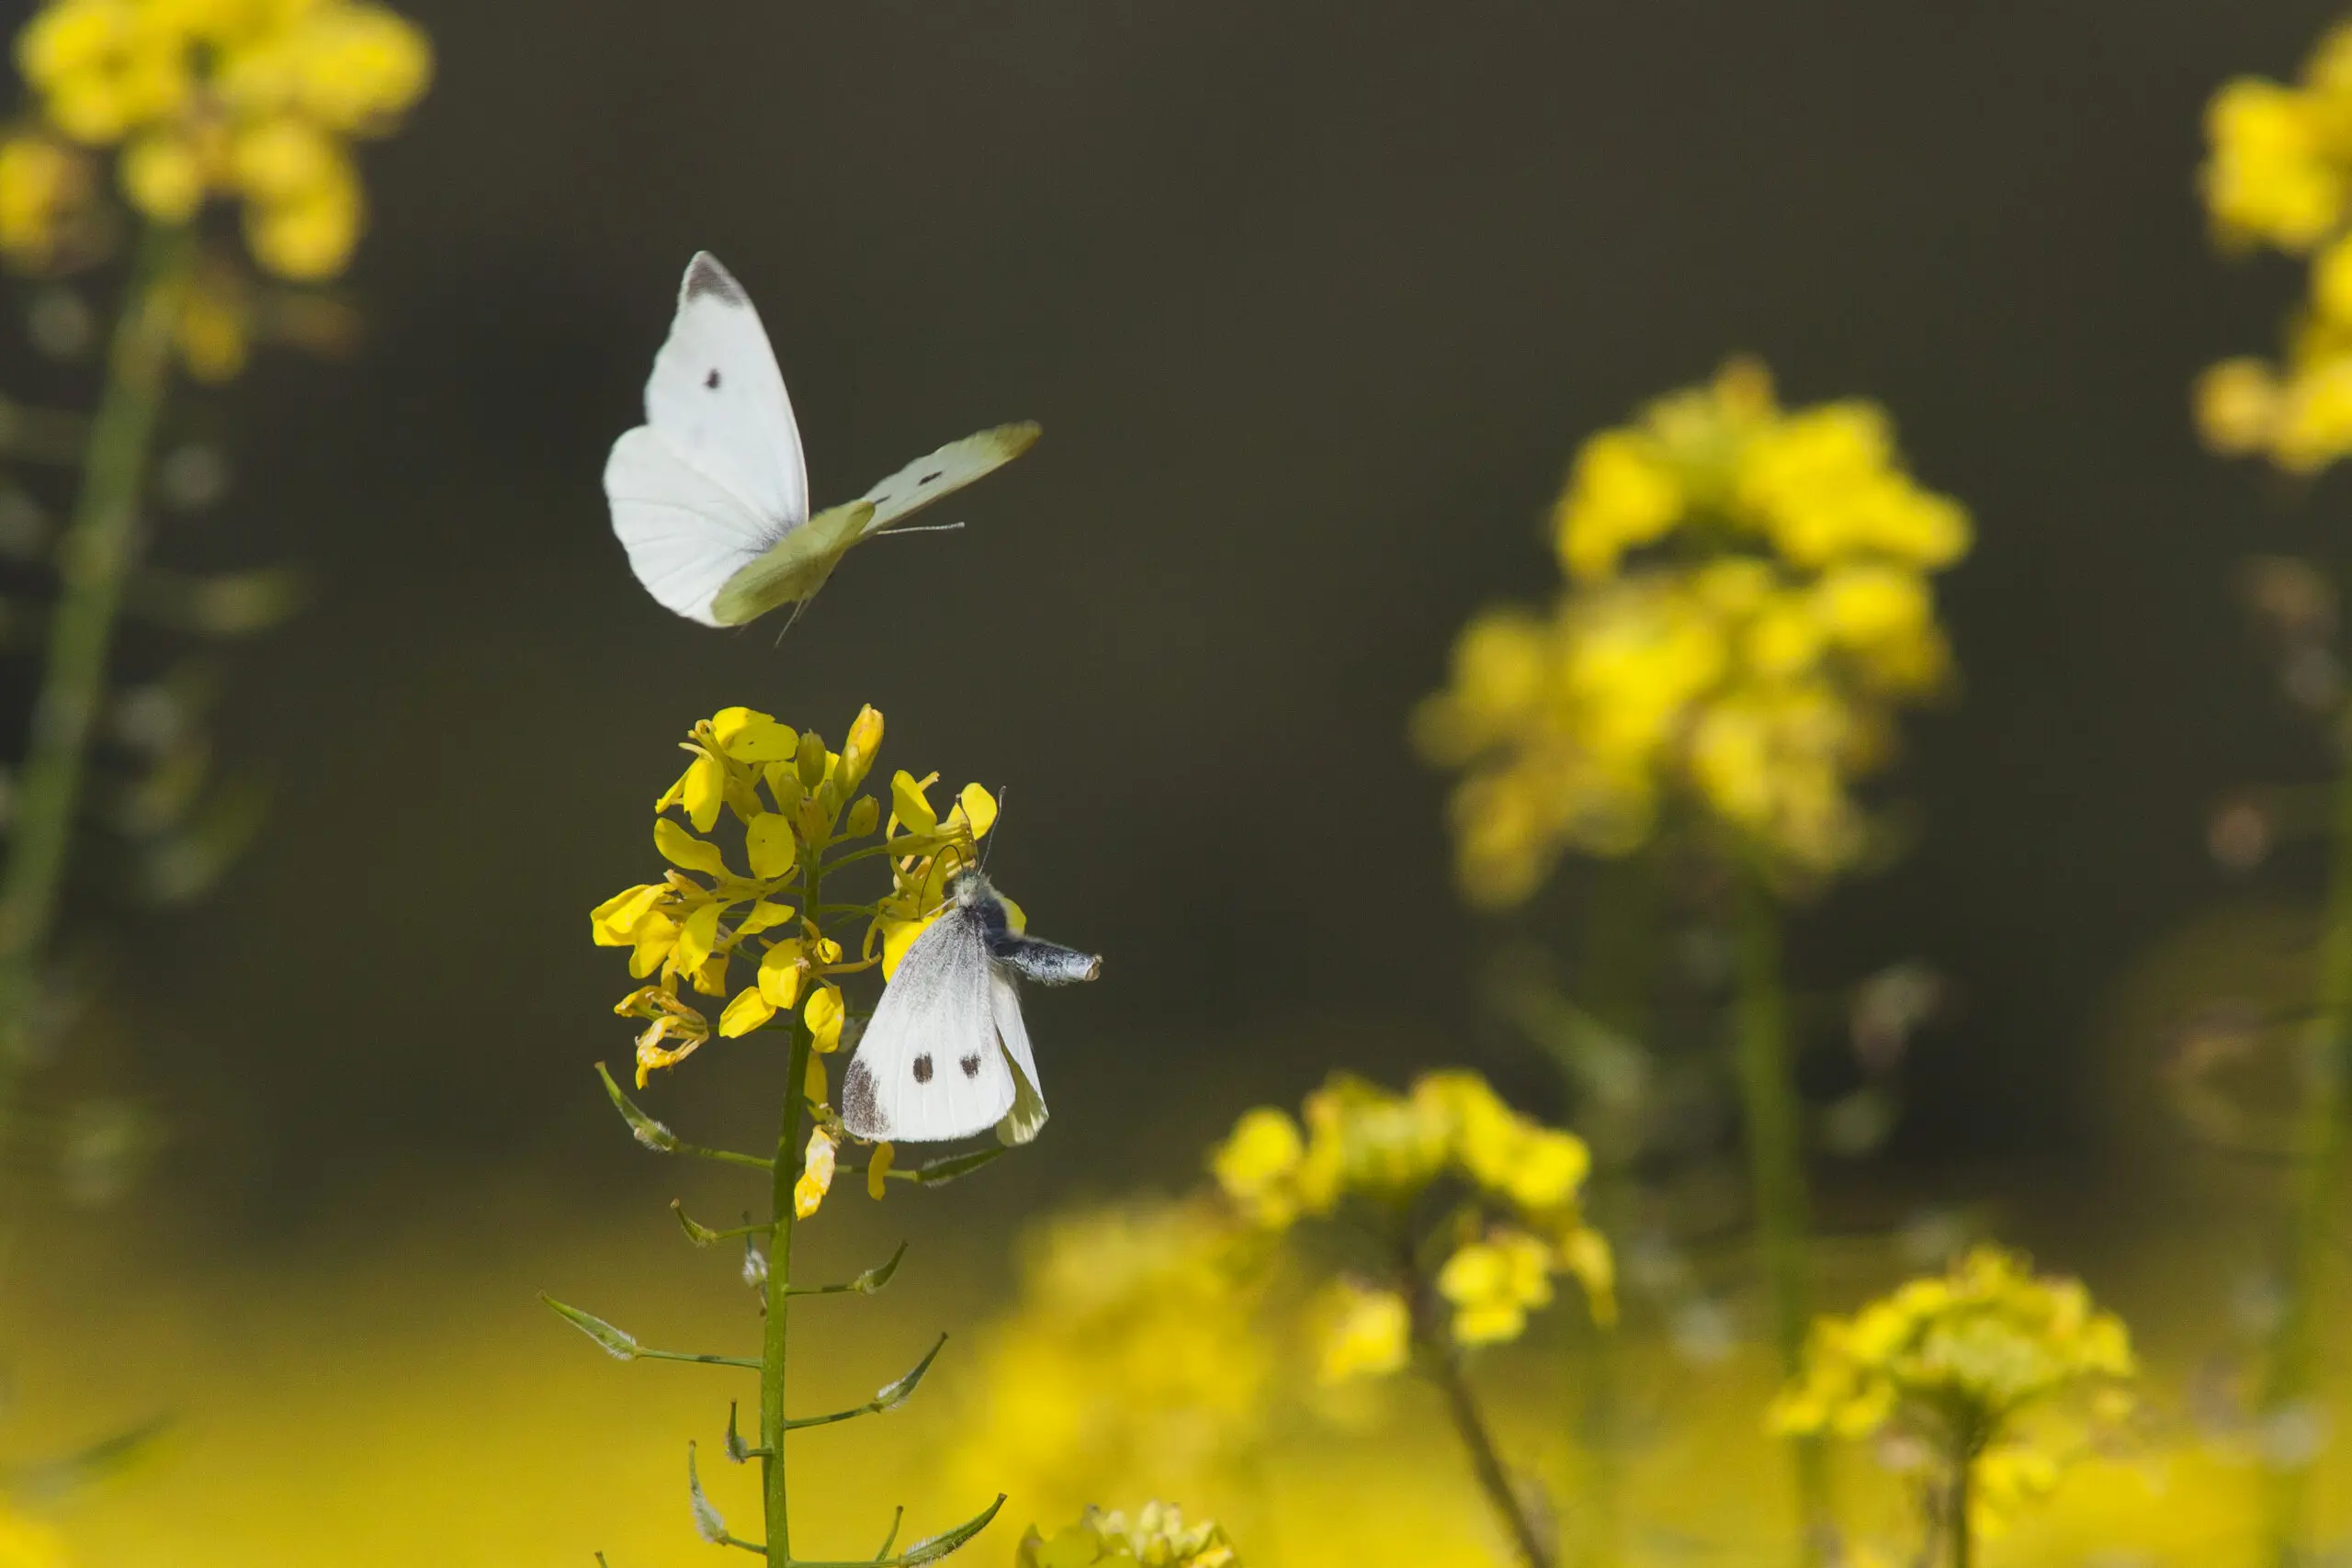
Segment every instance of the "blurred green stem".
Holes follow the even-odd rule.
[[[1552,1556],[1501,1461],[1482,1413],[1464,1376],[1459,1351],[1449,1346],[1432,1346],[1427,1359],[1458,1434],[1468,1452],[1480,1486],[1485,1490],[1529,1568],[1553,1568]]]
[[[2335,795],[2330,880],[2317,960],[2315,1010],[2306,1045],[2283,1309],[2270,1337],[2261,1409],[2266,1427],[2275,1436],[2307,1416],[2317,1391],[2327,1267],[2340,1213],[2337,1199],[2344,1166],[2347,1032],[2352,1030],[2352,759],[2340,765]],[[2265,1560],[2277,1568],[2305,1563],[2313,1454],[2297,1451],[2268,1460]]]
[[[1737,942],[1736,1057],[1757,1216],[1760,1260],[1769,1299],[1773,1337],[1784,1377],[1799,1373],[1811,1313],[1807,1242],[1808,1209],[1783,981],[1779,910],[1760,869],[1745,862],[1736,868],[1738,886]],[[1817,1562],[1828,1517],[1825,1453],[1816,1438],[1793,1441],[1804,1561]]]
[[[0,1135],[4,1135],[17,1074],[27,1054],[95,721],[104,700],[113,632],[124,585],[139,555],[139,525],[154,433],[168,385],[177,301],[192,237],[180,226],[151,225],[141,238],[110,346],[105,383],[85,450],[79,496],[56,555],[60,586],[18,782],[5,869],[0,869]]]
[[[1973,1557],[1972,1522],[1970,1517],[1974,1461],[1973,1452],[1963,1451],[1956,1460],[1952,1471],[1947,1505],[1951,1568],[1971,1568]]]
[[[772,1181],[774,1226],[768,1267],[762,1377],[761,1437],[766,1553],[772,1568],[783,1568],[791,1562],[787,1493],[786,1393],[790,1301],[790,1262],[796,1216],[794,1190],[802,1167],[801,1146],[805,1086],[813,1041],[805,1018],[794,1013],[784,1104]],[[803,908],[816,908],[822,880],[817,856],[811,854],[803,860]]]

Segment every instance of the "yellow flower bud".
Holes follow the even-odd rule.
[[[885,727],[883,716],[869,705],[863,708],[852,725],[844,743],[839,776],[843,792],[854,791],[865,777],[883,741]]]

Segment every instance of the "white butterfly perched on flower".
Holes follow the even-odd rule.
[[[994,1128],[1002,1143],[1020,1144],[1033,1139],[1047,1119],[1035,1059],[1021,1011],[1018,978],[1056,986],[1097,978],[1101,957],[1029,937],[1016,927],[1006,902],[978,870],[966,870],[948,883],[946,906],[901,956],[842,1080],[842,1122],[853,1135],[874,1141],[944,1143]]]
[[[614,526],[641,582],[664,607],[709,626],[740,626],[775,608],[812,599],[850,548],[1022,455],[1041,434],[1036,423],[1005,424],[954,442],[885,479],[857,500],[810,516],[806,469],[797,428],[772,347],[748,295],[714,256],[698,252],[684,273],[673,321],[645,389],[646,422],[616,441],[604,475]]]

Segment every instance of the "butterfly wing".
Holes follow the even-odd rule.
[[[881,998],[843,1080],[842,1111],[846,1129],[860,1138],[917,1143],[951,1141],[986,1131],[1004,1118],[1017,1098],[1012,1073],[999,1043],[991,994],[991,968],[977,918],[964,909],[949,909],[909,946]]]
[[[614,446],[604,475],[615,529],[640,581],[664,608],[711,626],[725,624],[714,607],[720,590],[776,544],[776,527],[751,512],[734,493],[689,465],[652,428],[641,425],[624,434]]]
[[[647,423],[686,463],[735,495],[747,510],[784,531],[807,520],[808,510],[807,476],[799,435],[778,365],[758,313],[742,288],[712,255],[698,252],[684,274],[670,333],[659,353],[645,391]]]
[[[990,964],[990,1003],[995,1028],[1012,1072],[1015,1089],[1014,1103],[996,1127],[998,1139],[1010,1146],[1033,1141],[1048,1118],[1032,1048],[1021,1010],[1017,982],[1012,974],[1000,964]]]
[[[866,534],[877,533],[921,508],[988,475],[1028,450],[1041,435],[1041,425],[1026,422],[996,427],[953,442],[876,484],[862,499],[874,506],[874,514],[866,525]]]
[[[813,599],[847,551],[865,536],[872,507],[862,501],[821,512],[732,571],[710,603],[710,616],[716,625],[739,626],[782,605]]]

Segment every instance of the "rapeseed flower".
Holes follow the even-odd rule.
[[[1969,1504],[1968,1529],[1997,1529],[2018,1505],[2052,1491],[2064,1467],[2130,1412],[2136,1365],[2124,1324],[2095,1306],[2079,1280],[2034,1276],[2026,1258],[1996,1247],[1981,1246],[1954,1262],[1947,1274],[1912,1280],[1849,1318],[1825,1317],[1815,1325],[1801,1374],[1775,1401],[1767,1422],[1780,1435],[1860,1438],[1891,1432],[1917,1440],[1943,1460]]]
[[[153,223],[187,224],[215,197],[239,204],[248,249],[264,270],[296,282],[322,282],[345,270],[364,224],[364,195],[349,144],[390,132],[426,89],[433,69],[424,32],[388,8],[360,0],[48,0],[17,34],[15,55],[33,97],[28,119],[0,141],[0,251],[20,265],[45,269],[81,259],[74,241],[87,234],[100,152],[117,149],[116,180],[130,205]]]
[[[1187,1525],[1177,1507],[1154,1501],[1145,1504],[1131,1522],[1125,1514],[1090,1506],[1079,1522],[1046,1538],[1033,1525],[1017,1550],[1015,1568],[1114,1568],[1120,1564],[1134,1564],[1140,1568],[1240,1568],[1240,1560],[1220,1527],[1208,1519]]]
[[[798,1015],[813,1045],[808,1097],[819,1114],[795,1203],[805,1217],[827,1194],[842,1132],[825,1104],[825,1057],[838,1051],[853,1017],[841,977],[880,966],[887,973],[905,946],[943,908],[947,875],[970,861],[995,817],[994,799],[978,784],[967,785],[944,818],[932,811],[924,791],[933,782],[898,773],[891,785],[897,810],[885,829],[877,798],[859,794],[884,736],[883,716],[867,706],[851,725],[842,750],[749,707],[730,707],[695,725],[682,745],[691,761],[656,803],[652,847],[670,864],[660,881],[626,888],[591,911],[591,938],[597,945],[628,949],[630,976],[640,982],[615,1010],[647,1022],[636,1044],[636,1083],[681,1062],[714,1037],[740,1038]],[[869,905],[826,906],[829,915],[865,916],[861,954],[854,959],[801,897],[808,878],[831,865],[876,855],[889,868],[890,892]],[[740,828],[740,838],[726,847],[714,837],[725,820]],[[724,999],[716,1022],[691,998]],[[880,835],[862,851],[843,846]]]
[[[1010,1491],[1047,1514],[1065,1516],[1092,1497],[1147,1484],[1197,1492],[1219,1489],[1260,1437],[1276,1367],[1275,1350],[1257,1323],[1267,1258],[1261,1239],[1209,1201],[1138,1201],[1067,1213],[1035,1230],[1023,1246],[1019,1303],[984,1338],[978,1380],[949,1463],[958,1480]]]
[[[1862,849],[1864,822],[1850,786],[1890,757],[1896,710],[1936,691],[1951,667],[1928,579],[1967,553],[1972,525],[1958,503],[1918,486],[1904,469],[1884,412],[1857,400],[1783,412],[1761,366],[1735,360],[1708,385],[1658,400],[1631,424],[1596,434],[1579,450],[1552,515],[1554,540],[1567,584],[1547,615],[1512,607],[1480,613],[1457,639],[1450,684],[1415,713],[1415,739],[1429,760],[1464,773],[1452,805],[1460,880],[1476,902],[1507,906],[1531,895],[1563,852],[1623,855],[1651,840],[1669,808],[1685,803],[1762,856],[1804,873],[1826,873],[1850,863]]]
[[[2292,85],[2252,77],[2234,78],[2216,92],[2206,111],[2208,154],[2199,184],[2216,241],[2231,252],[2269,247],[2310,263],[2308,300],[2290,324],[2278,363],[2245,356],[2222,361],[2199,377],[2192,400],[2197,424],[2209,447],[2222,455],[2260,457],[2292,473],[2313,474],[2352,452],[2352,24],[2341,24],[2321,38]]]
[[[1425,1075],[1402,1095],[1349,1074],[1335,1074],[1302,1104],[1302,1122],[1273,1107],[1247,1111],[1207,1162],[1228,1202],[1246,1221],[1271,1234],[1350,1211],[1380,1243],[1384,1258],[1415,1258],[1429,1246],[1445,1253],[1427,1279],[1416,1266],[1386,1284],[1343,1277],[1328,1289],[1314,1320],[1323,1380],[1392,1372],[1407,1366],[1418,1307],[1443,1303],[1450,1314],[1450,1347],[1495,1343],[1518,1337],[1531,1311],[1550,1303],[1555,1274],[1577,1277],[1598,1321],[1613,1321],[1613,1271],[1607,1242],[1584,1222],[1578,1200],[1591,1160],[1582,1140],[1515,1112],[1476,1073],[1444,1070]],[[1458,1200],[1451,1224],[1425,1234],[1426,1199],[1442,1187]]]

